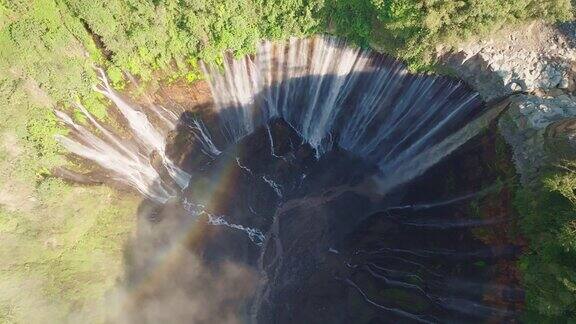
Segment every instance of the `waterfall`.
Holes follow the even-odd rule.
[[[223,67],[201,64],[211,89],[219,122],[215,129],[210,129],[200,120],[194,120],[188,127],[202,146],[202,152],[213,158],[219,155],[224,148],[215,146],[210,134],[220,132],[230,146],[273,118],[283,118],[308,143],[315,149],[318,158],[335,146],[339,147],[377,165],[382,173],[376,177],[383,193],[395,186],[406,182],[423,172],[477,133],[486,122],[494,118],[494,114],[482,114],[484,106],[478,95],[461,82],[450,78],[409,73],[403,64],[389,57],[368,50],[348,46],[343,40],[331,37],[315,37],[307,39],[291,39],[284,43],[261,42],[255,55],[239,59],[225,55]],[[134,140],[129,144],[103,127],[82,107],[81,111],[88,119],[94,131],[76,123],[62,112],[55,113],[73,131],[69,137],[58,137],[59,142],[72,153],[93,161],[114,174],[117,179],[135,188],[151,199],[164,202],[174,195],[173,189],[162,181],[159,173],[150,162],[150,155],[156,151],[169,175],[180,188],[185,188],[191,177],[165,156],[165,133],[151,123],[143,108],[130,105],[113,89],[104,73],[100,69],[101,85],[95,89],[110,100],[127,122]],[[164,108],[151,105],[150,114],[157,117],[166,127],[175,127],[177,116]]]
[[[221,129],[230,144],[235,142],[272,118],[284,118],[316,151],[318,157],[336,145],[354,154],[377,164],[382,172],[378,179],[382,193],[417,176],[476,134],[490,120],[495,117],[495,113],[481,115],[484,106],[479,96],[460,81],[444,77],[410,74],[400,62],[370,50],[351,47],[336,37],[316,37],[307,39],[291,39],[286,43],[262,42],[256,54],[238,60],[226,55],[223,69],[205,64],[201,66],[209,81],[221,122]]]
[[[101,87],[95,89],[113,102],[115,106],[128,123],[134,143],[125,140],[105,129],[81,104],[76,105],[93,127],[106,141],[102,139],[89,129],[76,123],[67,115],[60,111],[55,111],[56,116],[72,130],[70,137],[57,136],[58,142],[68,150],[73,153],[96,163],[105,169],[111,171],[115,179],[134,188],[147,197],[156,201],[163,203],[175,195],[173,190],[162,181],[158,170],[153,167],[150,156],[155,152],[159,155],[163,165],[171,177],[182,190],[186,187],[190,179],[190,175],[178,168],[165,154],[165,138],[166,134],[152,124],[141,108],[137,109],[126,102],[113,90],[103,70],[98,70],[102,82]],[[176,116],[167,114],[173,121],[165,117],[161,118],[168,127],[175,127]],[[163,116],[162,112],[157,110],[155,114]],[[152,109],[159,109],[152,105]]]
[[[99,70],[101,84],[95,89],[112,103],[110,110],[121,130],[94,118],[80,103],[76,107],[83,117],[83,123],[58,110],[54,113],[71,131],[57,139],[68,151],[105,169],[114,179],[132,187],[154,202],[163,204],[177,197],[164,207],[156,205],[149,215],[155,224],[168,216],[168,224],[149,227],[162,238],[162,248],[152,253],[155,266],[141,278],[163,276],[172,259],[181,246],[186,246],[186,255],[196,255],[216,270],[221,261],[241,262],[259,271],[253,300],[246,300],[255,323],[292,317],[290,309],[299,309],[306,303],[316,304],[313,314],[339,314],[334,307],[353,305],[352,314],[365,315],[361,302],[385,316],[417,322],[502,318],[514,318],[515,301],[493,302],[483,280],[500,280],[500,259],[517,256],[517,246],[498,243],[493,247],[474,237],[472,230],[508,223],[507,215],[496,215],[492,218],[468,218],[464,208],[472,200],[501,189],[494,186],[445,198],[446,189],[419,195],[437,183],[415,181],[404,190],[395,190],[431,168],[486,127],[506,106],[485,104],[477,94],[460,81],[447,77],[410,73],[402,63],[371,50],[351,47],[336,37],[318,37],[306,39],[293,38],[284,43],[262,42],[254,55],[238,58],[225,54],[221,65],[200,64],[213,97],[212,111],[200,109],[180,115],[154,103],[151,97],[141,106],[129,101],[113,88],[103,71]],[[312,288],[326,284],[334,277],[348,289],[335,283],[334,292],[328,286],[317,292]],[[169,131],[177,129],[179,133],[166,153]],[[386,296],[386,289],[400,290],[406,297],[398,298]],[[418,299],[423,311],[416,311],[406,303]],[[436,181],[443,176],[429,173],[425,181]],[[300,291],[310,291],[305,301],[300,298]],[[377,185],[364,185],[367,178]],[[406,196],[417,201],[408,204]]]

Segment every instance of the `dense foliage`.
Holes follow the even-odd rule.
[[[362,45],[372,45],[406,59],[417,69],[429,64],[433,48],[440,43],[452,42],[471,36],[497,29],[504,25],[539,18],[554,20],[571,18],[570,0],[469,0],[465,1],[425,0],[236,0],[96,0],[92,1],[72,0],[1,0],[0,5],[0,71],[4,75],[3,82],[30,78],[57,103],[65,104],[80,99],[84,101],[102,117],[104,108],[98,105],[98,96],[91,91],[91,86],[97,81],[91,67],[95,64],[105,66],[117,85],[121,87],[122,71],[128,71],[147,80],[151,79],[153,71],[162,70],[175,77],[186,75],[190,79],[197,78],[196,60],[218,61],[223,51],[230,50],[239,55],[253,51],[257,40],[263,38],[283,38],[327,31],[345,36]]]
[[[521,221],[522,231],[529,243],[528,252],[522,257],[520,265],[523,275],[523,280],[526,291],[527,308],[526,317],[531,322],[548,322],[563,321],[567,319],[576,319],[576,169],[574,163],[567,163],[560,168],[554,168],[544,172],[537,184],[521,189],[516,198],[516,206],[522,217]]]
[[[61,131],[50,108],[72,109],[72,103],[80,101],[99,118],[105,119],[107,103],[91,88],[99,82],[93,67],[104,67],[117,88],[124,85],[124,72],[129,72],[145,81],[180,78],[199,79],[197,60],[220,62],[222,51],[229,50],[239,56],[252,51],[260,38],[278,39],[326,32],[346,37],[362,46],[372,46],[407,60],[414,69],[430,68],[435,45],[454,43],[469,36],[491,32],[507,24],[521,23],[534,18],[554,20],[571,18],[570,0],[168,0],[0,0],[0,106],[3,112],[0,125],[0,234],[11,238],[9,245],[29,247],[27,251],[13,250],[23,257],[13,264],[1,264],[0,289],[5,291],[10,282],[13,286],[12,302],[0,301],[0,321],[28,322],[29,310],[33,308],[16,288],[28,274],[48,280],[30,293],[39,298],[45,294],[49,300],[61,298],[61,304],[89,304],[90,294],[73,294],[87,287],[76,287],[83,277],[101,278],[105,272],[88,273],[86,269],[69,264],[77,253],[86,253],[87,249],[105,249],[107,240],[89,225],[106,222],[108,236],[127,232],[126,225],[117,221],[118,210],[94,202],[115,201],[109,192],[101,189],[89,189],[80,196],[69,186],[49,176],[51,167],[65,163],[53,136]],[[569,227],[553,227],[541,242],[553,242],[558,249],[545,254],[535,252],[526,257],[527,285],[536,284],[540,274],[549,279],[547,290],[551,295],[556,286],[567,289],[573,281],[563,281],[559,271],[569,272],[560,259],[573,252],[557,252],[574,244]],[[537,290],[530,290],[529,299],[538,308],[553,314],[574,314],[573,295],[561,295],[557,304],[546,306],[538,300]],[[72,230],[73,238],[57,232],[59,227],[76,226],[72,207],[81,210],[87,225],[78,220],[86,231],[79,234]],[[55,231],[58,243],[56,249],[44,244],[50,231]],[[546,270],[542,260],[557,259],[558,268]],[[43,265],[41,273],[31,272],[26,265],[35,262]],[[101,291],[100,281],[110,284],[108,280],[93,279],[92,291]],[[527,235],[534,238],[539,234],[536,226],[527,228]],[[536,224],[536,214],[526,214],[527,224]],[[132,206],[126,203],[120,209],[129,210]],[[49,222],[37,215],[49,215]],[[2,260],[17,260],[9,255]],[[56,318],[46,314],[48,322]],[[23,200],[35,202],[18,205]],[[568,213],[568,198],[564,212]]]
[[[437,44],[452,44],[472,36],[481,36],[509,25],[536,18],[551,20],[563,20],[571,18],[573,12],[569,0],[550,0],[546,1],[536,0],[472,0],[462,1],[431,0],[425,1],[403,0],[327,0],[325,14],[337,34],[345,35],[363,44],[368,44],[407,60],[413,68],[419,69],[426,68],[431,63],[433,50]]]

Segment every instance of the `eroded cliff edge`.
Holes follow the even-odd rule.
[[[501,31],[489,39],[465,43],[452,50],[438,48],[438,55],[441,63],[476,89],[484,99],[489,100],[505,96],[511,96],[512,104],[509,110],[500,120],[499,127],[501,133],[512,147],[516,166],[524,184],[535,178],[542,167],[570,153],[566,151],[574,142],[574,130],[568,121],[576,115],[576,22],[553,25],[540,22],[534,22],[528,25]],[[558,140],[567,141],[564,150],[550,150],[547,143]]]
[[[524,321],[531,322],[574,319],[576,302],[574,242],[576,238],[576,197],[574,193],[576,182],[575,170],[576,152],[576,22],[554,25],[535,22],[529,25],[502,31],[490,39],[466,43],[453,50],[438,49],[438,55],[443,65],[470,84],[487,100],[506,96],[510,97],[511,104],[508,110],[498,121],[499,132],[511,148],[516,171],[519,181],[513,197],[513,204],[518,214],[518,232],[527,240],[527,246],[518,264],[526,297]]]

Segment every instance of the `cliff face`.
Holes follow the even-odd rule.
[[[570,127],[558,127],[566,122],[573,120],[576,115],[576,97],[568,94],[563,94],[556,96],[548,94],[539,95],[531,94],[524,94],[514,96],[510,110],[500,119],[499,124],[501,133],[513,148],[513,154],[516,166],[522,182],[528,184],[538,176],[538,171],[547,165],[567,156],[571,155],[570,150],[574,143],[574,130]],[[568,144],[562,149],[549,140],[553,138],[564,138]]]
[[[512,104],[506,114],[500,120],[499,127],[507,142],[512,146],[515,163],[522,182],[526,184],[535,178],[542,167],[562,157],[569,156],[569,151],[574,145],[573,127],[558,127],[576,115],[576,22],[572,22],[559,25],[550,25],[540,22],[535,22],[530,25],[503,30],[490,39],[464,44],[449,52],[443,49],[438,49],[438,55],[444,64],[472,86],[488,101],[503,96],[512,95]],[[551,136],[563,141],[562,149],[547,139]]]
[[[488,100],[518,91],[526,92],[545,91],[553,89],[561,89],[567,91],[576,91],[576,82],[573,77],[576,70],[576,22],[567,23],[559,25],[549,25],[542,22],[535,22],[529,25],[503,30],[488,39],[465,43],[449,51],[439,48],[437,54],[445,65],[454,70],[459,76],[470,84]]]
[[[516,170],[522,185],[516,188],[512,198],[515,209],[519,214],[517,232],[528,242],[518,263],[523,288],[525,292],[525,307],[522,318],[527,322],[562,321],[575,318],[576,296],[572,288],[575,282],[573,245],[576,239],[573,228],[576,221],[575,175],[573,167],[576,157],[576,22],[554,26],[538,23],[501,32],[489,40],[464,44],[452,52],[439,54],[446,65],[481,93],[484,98],[491,99],[510,95],[511,104],[508,110],[498,121],[498,129],[511,148]]]

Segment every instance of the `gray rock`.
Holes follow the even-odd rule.
[[[512,148],[514,161],[523,183],[527,183],[535,178],[540,168],[556,158],[554,149],[550,149],[545,139],[547,128],[551,125],[573,118],[576,114],[576,96],[567,95],[563,92],[554,96],[549,95],[554,91],[550,91],[549,94],[531,95],[518,95],[514,97],[513,103],[508,111],[499,121],[499,128],[501,133]]]
[[[563,89],[568,89],[569,85],[569,81],[568,77],[565,76],[560,82],[558,86],[558,88]]]
[[[515,82],[511,82],[513,83],[510,83],[508,87],[509,87],[510,90],[515,92],[520,91],[522,91],[523,90],[521,85]]]

